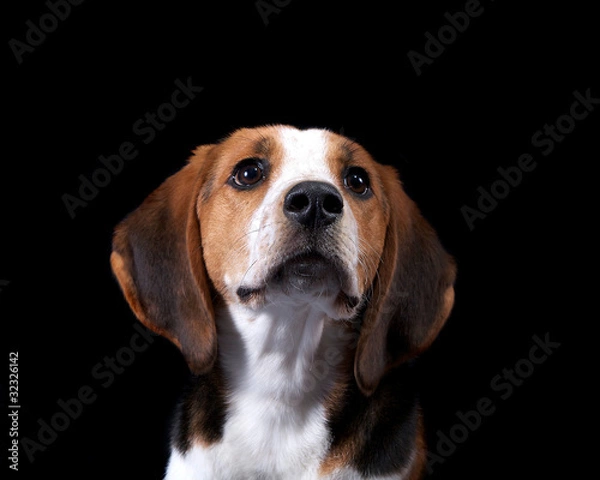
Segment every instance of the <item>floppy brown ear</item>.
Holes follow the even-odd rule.
[[[455,265],[451,256],[444,250],[432,228],[422,216],[413,201],[404,193],[395,171],[390,167],[384,167],[382,178],[390,212],[383,253],[376,278],[372,287],[371,297],[364,314],[355,360],[355,377],[360,388],[367,396],[374,392],[387,370],[419,354],[429,347],[446,321],[454,302],[454,291]]]
[[[167,338],[180,348],[193,374],[204,374],[211,368],[216,357],[217,346],[213,307],[211,301],[211,289],[203,261],[200,236],[200,225],[196,209],[197,199],[202,182],[200,173],[203,158],[210,147],[206,146],[198,149],[190,164],[169,178],[146,199],[143,204],[118,225],[114,233],[111,265],[126,299],[136,316],[145,326]]]

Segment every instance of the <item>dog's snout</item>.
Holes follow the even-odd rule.
[[[306,181],[297,184],[286,195],[283,206],[285,215],[291,220],[303,226],[311,228],[321,228],[333,223],[342,216],[343,206],[343,199],[336,187],[328,183],[315,181]]]

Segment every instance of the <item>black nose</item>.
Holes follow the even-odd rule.
[[[296,184],[286,195],[284,202],[284,213],[291,220],[303,226],[311,228],[321,228],[331,224],[341,217],[343,208],[343,200],[337,189],[332,185],[327,183],[315,181],[307,181]]]

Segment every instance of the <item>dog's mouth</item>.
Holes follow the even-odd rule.
[[[310,297],[324,298],[333,297],[336,308],[353,312],[360,302],[360,298],[352,286],[351,274],[337,257],[329,257],[317,251],[310,249],[285,256],[270,269],[265,276],[265,280],[258,286],[241,285],[236,292],[240,300],[244,303],[263,303],[267,294],[282,294],[291,298],[300,298],[309,301]]]
[[[325,283],[339,283],[339,276],[333,263],[318,253],[305,253],[303,254],[295,255],[281,264],[274,272],[269,283],[279,284],[283,286],[289,285],[301,292],[308,291]]]

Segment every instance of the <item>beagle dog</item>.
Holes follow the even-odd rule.
[[[414,480],[420,478],[425,465],[426,451],[421,415],[415,392],[411,359],[428,348],[446,321],[454,301],[455,266],[432,229],[403,190],[395,169],[379,164],[357,143],[330,131],[277,125],[237,131],[218,143],[197,148],[187,165],[160,186],[115,228],[111,266],[133,312],[145,326],[169,339],[180,349],[193,375],[175,414],[166,480],[359,480]]]

